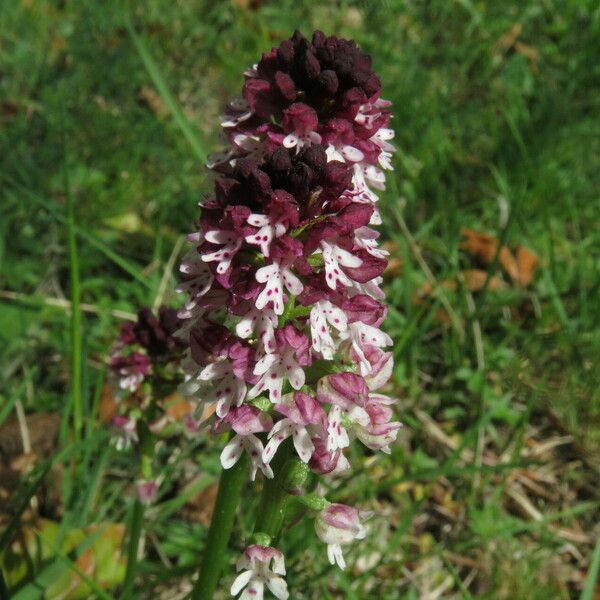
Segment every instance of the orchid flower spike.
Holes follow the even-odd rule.
[[[188,297],[179,317],[184,321],[178,335],[186,343],[186,381],[181,389],[196,406],[195,415],[214,414],[203,424],[195,419],[189,433],[202,430],[202,424],[215,433],[232,432],[220,458],[223,469],[233,468],[245,451],[250,457],[252,480],[260,470],[267,479],[275,476],[273,458],[285,447],[316,473],[324,477],[352,468],[345,454],[354,439],[370,450],[389,452],[401,425],[394,417],[393,400],[381,393],[392,374],[391,338],[381,329],[387,311],[381,286],[388,253],[379,247],[376,225],[381,223],[378,201],[393,154],[390,103],[380,97],[381,85],[368,56],[353,42],[316,31],[310,40],[298,32],[267,53],[245,75],[242,97],[231,100],[220,122],[229,147],[208,161],[214,176],[214,190],[202,202],[197,229],[188,238],[193,246],[181,264],[182,282],[178,289]],[[264,585],[279,599],[288,598],[281,551],[256,544],[246,550],[237,567],[245,571],[238,576],[230,592],[243,598],[262,598]],[[330,562],[345,567],[342,546],[366,535],[357,509],[333,503],[319,513],[316,522],[317,535],[327,544]],[[136,385],[135,370],[125,384]]]

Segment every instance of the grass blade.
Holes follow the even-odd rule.
[[[54,455],[38,466],[31,473],[31,480],[17,501],[14,509],[10,511],[12,513],[11,520],[3,531],[0,537],[0,556],[12,540],[13,535],[20,522],[20,517],[46,476],[54,465],[67,459],[75,453],[80,451],[83,445],[90,442],[85,440],[76,444],[72,444]]]
[[[2,569],[0,569],[0,600],[9,600],[10,598],[9,594],[4,578],[2,571]]]
[[[587,575],[584,588],[580,597],[580,600],[594,600],[596,585],[600,571],[600,537],[596,544]]]
[[[196,132],[184,114],[179,104],[175,99],[170,91],[162,74],[150,52],[144,40],[135,30],[128,16],[125,16],[125,25],[131,37],[137,51],[145,67],[160,95],[172,114],[175,122],[190,145],[197,158],[204,164],[207,158],[207,153]]]
[[[143,276],[131,263],[120,256],[106,244],[89,232],[75,225],[75,232],[93,247],[97,249],[118,266],[137,280],[142,283],[147,287],[150,288],[151,284],[148,280],[148,278]]]
[[[129,540],[127,560],[126,571],[121,598],[125,600],[128,598],[132,590],[135,579],[135,575],[137,570],[139,541],[141,536],[144,517],[144,506],[137,498],[133,504],[131,520],[129,528]]]
[[[0,409],[0,426],[2,425],[10,413],[14,406],[18,397],[15,393],[12,398],[8,400],[6,404]]]
[[[73,416],[74,438],[76,442],[80,440],[83,420],[82,397],[82,312],[80,304],[81,291],[79,259],[75,229],[74,201],[71,188],[67,160],[66,139],[63,120],[62,136],[63,150],[63,181],[66,200],[66,218],[70,281],[71,289],[71,316],[70,320],[71,364],[71,408]]]
[[[45,598],[45,590],[57,580],[65,571],[69,565],[65,563],[64,557],[56,552],[54,560],[45,566],[40,572],[36,574],[35,579],[22,588],[13,596],[13,600],[36,600]],[[95,542],[104,533],[104,527],[100,526],[77,546],[71,553],[76,560],[79,557],[91,547]]]
[[[0,536],[0,556],[12,541],[13,535],[20,524],[20,519],[22,514],[29,504],[30,500],[36,492],[55,462],[56,456],[41,465],[36,476],[29,485],[14,510],[10,521]]]
[[[107,245],[90,232],[75,224],[74,229],[77,235],[93,247],[103,254],[110,260],[124,271],[149,288],[153,287],[151,282],[141,274],[139,270],[128,261],[120,256]],[[67,220],[57,207],[53,206],[52,202],[43,198],[12,179],[7,179],[7,182],[20,192],[26,195],[41,208],[48,211],[52,217],[61,223],[66,225]]]

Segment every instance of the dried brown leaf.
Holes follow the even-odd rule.
[[[460,248],[477,257],[483,264],[488,265],[492,263],[497,254],[499,263],[515,285],[525,287],[532,282],[538,262],[537,255],[524,246],[517,246],[516,255],[506,246],[499,247],[499,240],[491,235],[468,228],[464,228],[462,232],[464,240],[460,243]]]
[[[516,252],[516,257],[518,268],[518,284],[525,287],[531,284],[539,262],[537,255],[535,254],[529,249],[523,246],[518,246]]]
[[[499,37],[494,46],[496,52],[508,50],[513,47],[522,33],[523,29],[523,25],[521,23],[517,22],[507,31]]]
[[[139,99],[155,113],[158,117],[163,118],[169,114],[169,110],[158,93],[151,86],[143,86],[139,92]]]
[[[479,258],[484,264],[488,265],[492,263],[497,253],[499,243],[496,237],[468,228],[463,228],[462,233],[464,239],[460,244],[460,248],[465,250]]]

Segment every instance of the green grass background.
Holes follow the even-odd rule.
[[[0,6],[0,416],[4,421],[18,398],[27,412],[56,411],[63,417],[61,447],[72,454],[55,458],[70,465],[60,487],[64,510],[61,534],[97,521],[126,522],[131,503],[126,475],[132,459],[107,450],[105,430],[97,425],[95,409],[104,376],[104,361],[124,312],[155,303],[157,296],[176,306],[176,271],[168,266],[175,244],[192,226],[200,197],[209,190],[201,160],[218,146],[218,114],[230,96],[239,94],[244,69],[296,28],[307,34],[316,28],[357,40],[373,57],[387,99],[392,99],[397,150],[387,191],[382,197],[384,235],[403,264],[400,273],[386,279],[390,310],[386,326],[395,341],[395,387],[407,433],[390,458],[355,457],[361,466],[353,479],[332,493],[336,498],[377,510],[371,540],[351,555],[365,562],[342,574],[327,568],[323,549],[307,523],[292,527],[284,539],[292,598],[428,598],[439,587],[447,598],[593,598],[594,569],[588,569],[598,531],[598,444],[600,432],[600,9],[594,0],[493,0],[263,1],[149,0],[143,3],[79,1],[6,0]],[[194,464],[209,485],[217,475],[218,442],[203,439],[186,446],[166,474],[165,495],[147,523],[153,542],[143,563],[138,598],[159,597],[161,586],[173,592],[191,578],[202,545],[203,525],[187,523],[178,512],[178,487]],[[532,286],[471,295],[464,288],[446,294],[465,332],[436,322],[439,300],[415,304],[413,297],[427,279],[400,224],[404,221],[436,279],[442,282],[474,264],[459,247],[462,227],[471,227],[534,250],[541,260]],[[583,459],[560,481],[575,492],[561,503],[538,504],[543,520],[528,520],[510,510],[504,494],[512,469],[481,467],[481,448],[510,453],[510,463],[521,463],[521,447],[536,428],[548,432],[549,414],[563,435],[572,435]],[[474,450],[472,465],[430,442],[422,415],[432,417],[460,449]],[[435,489],[450,489],[460,517],[447,526],[421,516],[435,514]],[[565,558],[565,543],[549,526],[573,526],[575,519],[593,541],[575,546],[579,559]],[[81,398],[83,451],[68,433],[70,395]],[[67,309],[51,305],[53,299],[70,301],[74,283],[84,307],[81,331]],[[45,563],[30,570],[29,581],[50,569],[73,570],[53,553]],[[450,559],[457,554],[473,558],[475,574]],[[232,555],[252,511],[241,516]],[[40,597],[30,583],[22,598]],[[37,470],[16,494],[26,494]],[[69,383],[81,369],[80,388]],[[497,263],[488,272],[500,275]]]

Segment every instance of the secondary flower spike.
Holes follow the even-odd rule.
[[[390,103],[380,97],[381,82],[372,69],[371,58],[350,41],[316,32],[310,41],[297,31],[246,71],[242,97],[231,100],[220,122],[229,148],[210,159],[209,167],[214,173],[214,190],[202,202],[197,229],[188,237],[193,246],[181,265],[182,281],[179,289],[189,297],[179,316],[185,322],[179,333],[187,346],[186,381],[181,390],[197,403],[196,417],[213,412],[212,432],[233,432],[220,457],[223,468],[231,468],[245,452],[249,455],[252,475],[277,476],[272,470],[273,458],[285,446],[320,476],[351,468],[345,453],[354,438],[371,450],[389,451],[401,424],[393,419],[392,400],[379,393],[392,374],[391,338],[379,328],[387,315],[381,282],[388,255],[378,244],[378,192],[385,189],[385,171],[391,169],[392,137]],[[235,595],[245,588],[242,597],[262,598],[264,582],[279,599],[288,597],[281,579],[266,572],[273,557],[275,574],[282,575],[282,553],[270,547],[250,546],[240,563],[245,570],[231,589]],[[365,536],[356,509],[333,504],[317,519],[317,533],[329,546],[329,559],[344,567],[341,545]]]

